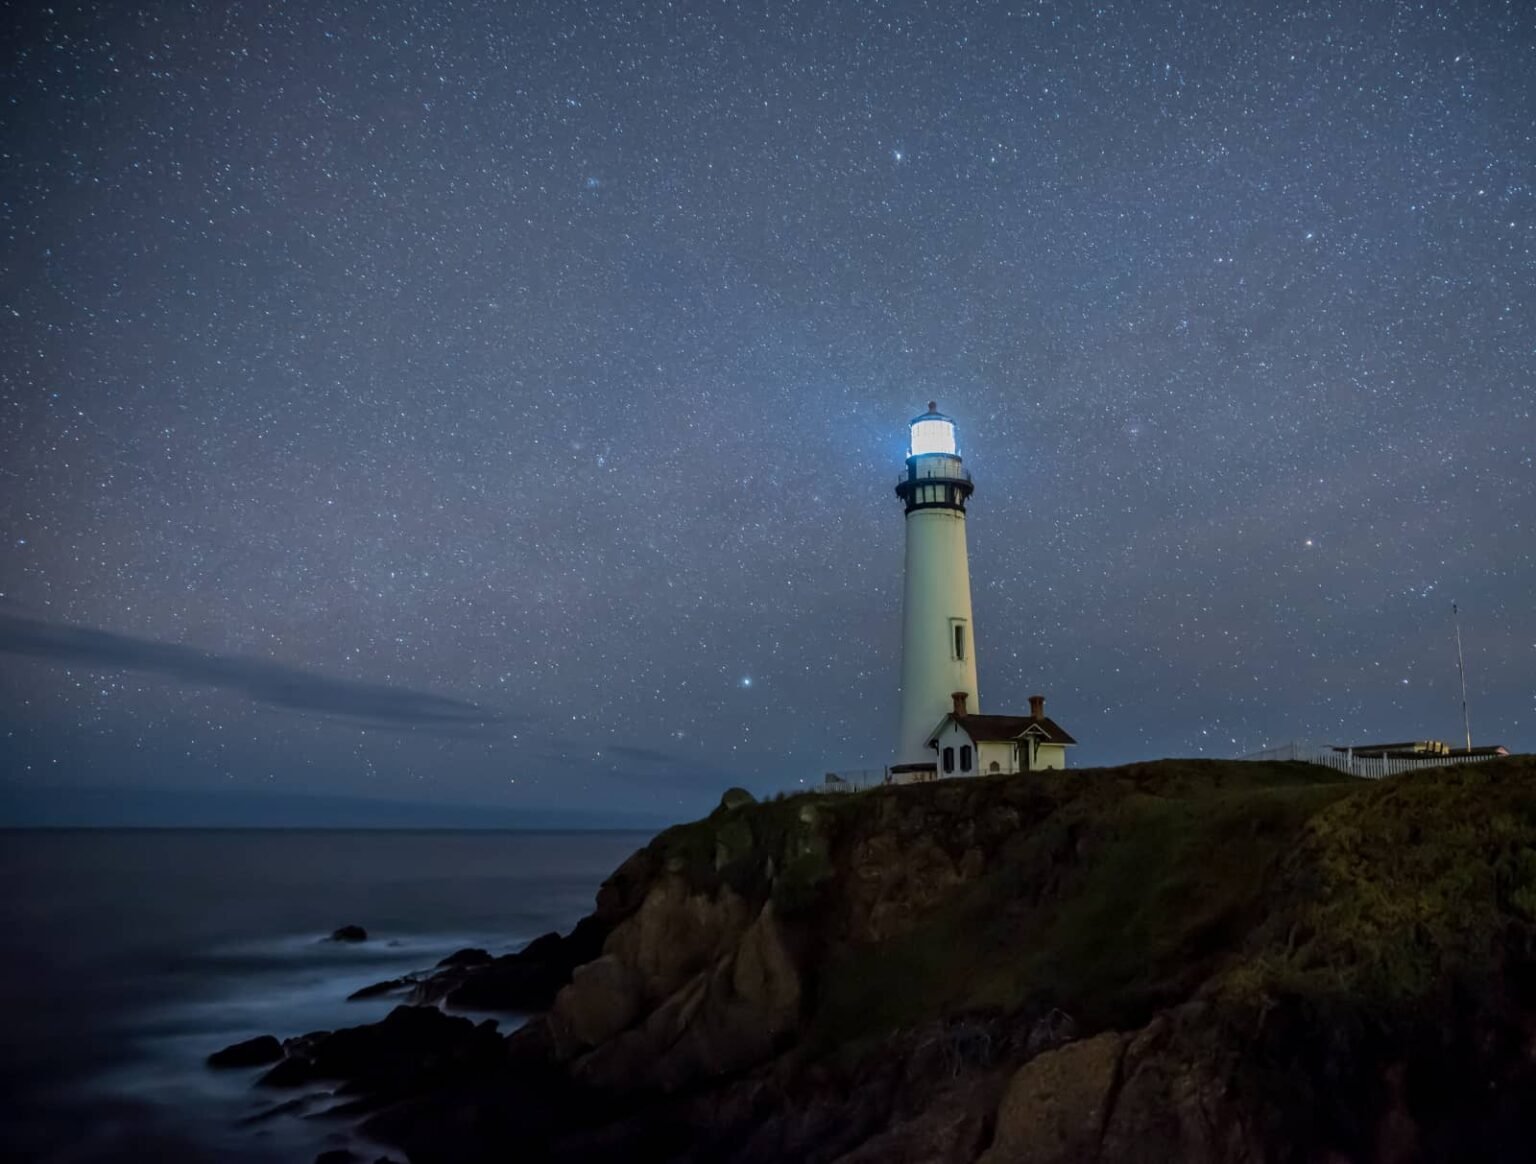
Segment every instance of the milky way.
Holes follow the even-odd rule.
[[[188,678],[73,658],[0,656],[6,782],[259,788],[494,803],[691,811],[708,807],[725,779],[766,791],[890,758],[896,715],[905,423],[932,398],[955,419],[977,487],[968,518],[981,694],[989,711],[1021,710],[1035,691],[1080,743],[1077,766],[1165,755],[1235,755],[1275,742],[1459,737],[1452,603],[1461,605],[1475,743],[1536,744],[1536,10],[1522,3],[486,4],[61,5],[32,11],[4,42],[0,434],[0,590],[11,613],[315,677],[486,709],[483,732],[388,730]]]

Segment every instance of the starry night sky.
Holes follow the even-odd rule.
[[[977,490],[968,518],[981,695],[988,712],[1022,711],[1033,692],[1079,741],[1075,766],[1171,755],[1235,755],[1295,738],[1340,742],[1460,736],[1451,601],[1461,604],[1474,742],[1536,745],[1536,11],[1524,3],[489,3],[70,5],[9,11],[3,55],[0,335],[0,740],[6,784],[260,789],[517,806],[699,812],[731,781],[765,792],[890,759],[896,728],[903,516],[893,492],[910,419],[932,398],[955,419]]]

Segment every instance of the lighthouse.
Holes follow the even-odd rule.
[[[957,448],[954,420],[938,412],[930,400],[927,412],[912,419],[906,468],[895,489],[905,508],[905,578],[904,583],[900,729],[893,775],[902,780],[931,778],[936,772],[936,754],[931,742],[935,729],[953,709],[973,716],[980,712],[966,536],[966,504],[974,488]]]

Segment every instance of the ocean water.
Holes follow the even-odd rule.
[[[324,1118],[325,1094],[310,1095],[294,1110],[270,1114],[292,1094],[251,1088],[259,1070],[211,1072],[202,1062],[211,1051],[258,1034],[292,1035],[377,1020],[398,1000],[344,1001],[358,987],[426,967],[465,945],[504,953],[551,929],[566,929],[590,909],[600,881],[649,837],[641,833],[448,832],[217,830],[0,830],[0,1159],[81,1164],[128,1161],[308,1162],[326,1148],[357,1145],[346,1121]],[[352,946],[324,940],[343,923],[365,926],[370,941]],[[506,1032],[518,1017],[499,1016]]]

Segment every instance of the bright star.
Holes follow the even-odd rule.
[[[743,676],[740,681],[740,685],[744,688],[750,688],[753,684],[753,679],[749,676]]]

